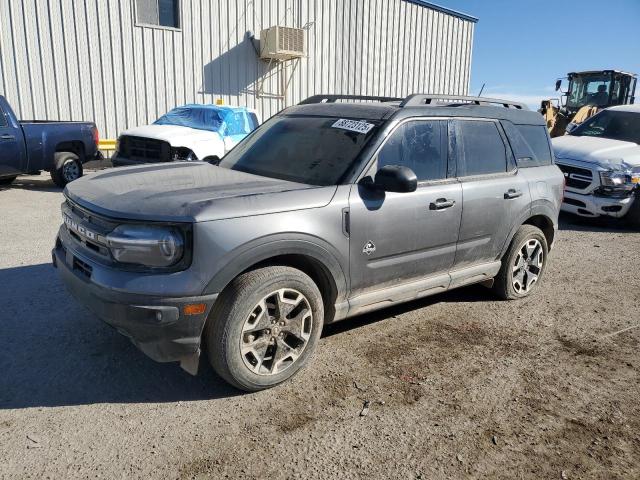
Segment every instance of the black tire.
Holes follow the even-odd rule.
[[[13,177],[9,177],[1,178],[0,181],[0,185],[6,186],[4,185],[10,185],[18,177],[14,176]]]
[[[83,175],[83,168],[81,160],[75,153],[69,152],[56,152],[54,159],[54,167],[51,171],[51,177],[54,183],[61,188],[63,188],[70,182],[79,178]]]
[[[636,193],[631,206],[627,213],[624,217],[624,219],[629,226],[636,229],[640,229],[640,193]]]
[[[512,300],[526,297],[534,291],[542,279],[546,266],[548,258],[548,246],[546,238],[540,229],[532,225],[522,225],[517,231],[512,240],[509,248],[502,259],[502,265],[498,274],[494,280],[493,291],[500,297],[507,300]],[[520,254],[525,245],[533,241],[537,241],[542,251],[542,263],[535,281],[528,287],[524,290],[518,289],[514,286],[514,270]],[[525,284],[527,284],[528,277],[525,277]]]
[[[246,391],[257,391],[275,386],[290,378],[308,363],[320,338],[324,317],[324,308],[321,293],[311,278],[299,270],[284,266],[271,266],[254,270],[241,275],[232,281],[218,297],[205,328],[205,343],[211,365],[218,375],[236,388]],[[240,344],[245,338],[242,333],[245,323],[263,298],[281,289],[294,289],[305,297],[312,315],[312,320],[309,329],[309,337],[299,356],[280,372],[269,374],[254,373],[247,365],[247,354],[243,357]],[[267,361],[266,353],[261,364]]]

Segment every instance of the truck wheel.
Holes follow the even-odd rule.
[[[308,363],[316,347],[323,327],[324,311],[322,298],[317,286],[309,276],[294,268],[282,266],[263,267],[240,275],[219,296],[211,313],[205,332],[206,347],[212,367],[222,378],[237,388],[247,391],[256,391],[272,387],[290,378]]]
[[[529,295],[539,283],[546,267],[548,248],[546,238],[540,229],[531,225],[522,225],[515,234],[508,250],[502,260],[502,266],[494,281],[493,290],[501,298],[511,300],[525,297]]]
[[[628,225],[634,228],[640,228],[640,193],[636,193],[631,206],[624,218]]]
[[[0,179],[0,185],[9,185],[18,177],[14,176],[12,177],[7,177]]]
[[[79,157],[75,154],[71,152],[56,152],[54,159],[54,167],[51,171],[51,177],[55,184],[60,187],[63,188],[70,182],[79,178],[83,175],[83,167]]]

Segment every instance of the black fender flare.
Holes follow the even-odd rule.
[[[518,229],[530,219],[537,216],[541,216],[545,217],[550,221],[556,231],[558,227],[557,217],[558,219],[558,208],[554,206],[553,202],[549,200],[535,200],[532,204],[529,210],[521,215],[517,222],[515,222],[499,255],[498,260],[502,258],[508,249],[514,236]],[[552,245],[549,245],[550,250]]]
[[[210,280],[204,290],[203,295],[219,293],[238,275],[256,265],[282,255],[299,255],[307,257],[321,264],[334,287],[337,302],[343,301],[346,296],[348,287],[347,279],[342,266],[338,260],[340,256],[335,248],[320,238],[299,234],[293,236],[289,234],[278,234],[278,235],[255,240],[236,248],[227,255],[228,259]]]

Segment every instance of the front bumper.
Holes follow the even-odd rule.
[[[636,199],[636,193],[626,197],[616,197],[598,196],[591,194],[587,195],[577,194],[566,190],[561,209],[563,211],[585,217],[589,217],[593,218],[601,216],[609,216],[617,218],[621,218],[625,216]]]
[[[160,362],[179,361],[185,370],[193,374],[197,373],[201,336],[208,315],[218,295],[217,294],[193,297],[169,298],[161,296],[150,296],[113,290],[92,282],[87,266],[94,268],[104,268],[83,258],[78,257],[76,253],[64,247],[58,241],[52,252],[52,260],[67,288],[74,297],[102,320],[130,339],[141,351],[154,360]],[[203,303],[207,305],[204,313],[196,315],[185,315],[183,309],[186,304]]]

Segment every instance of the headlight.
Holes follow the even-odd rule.
[[[184,253],[184,237],[179,228],[163,226],[129,225],[120,225],[106,236],[107,244],[113,256],[118,262],[142,265],[152,267],[166,267],[176,264],[182,257]]]
[[[624,186],[628,183],[632,183],[630,177],[623,171],[608,170],[600,172],[601,184],[606,187],[610,187],[619,188]]]

